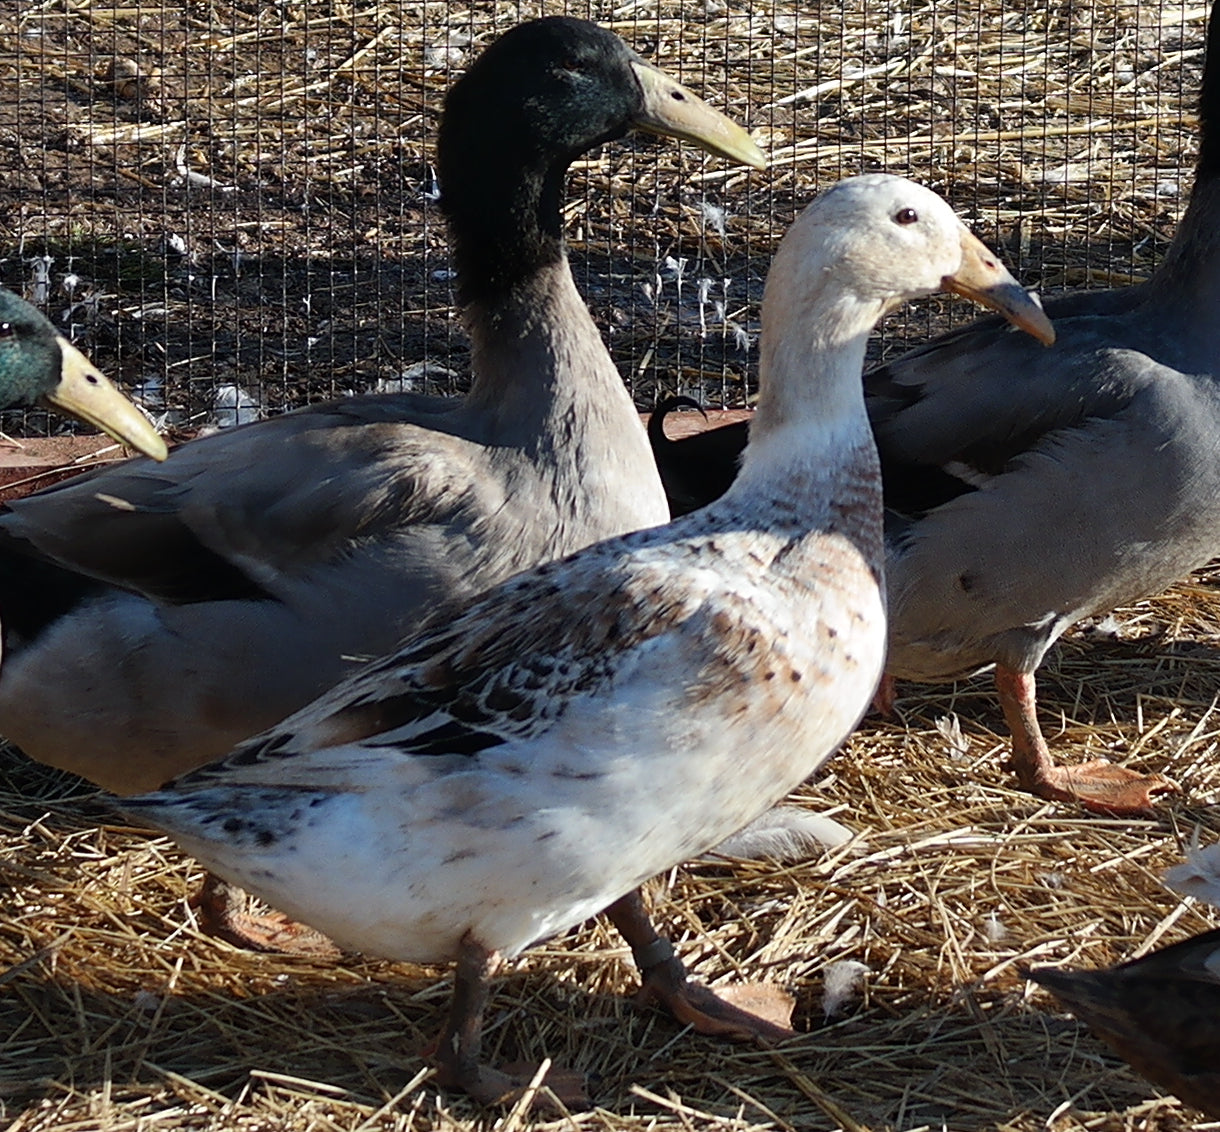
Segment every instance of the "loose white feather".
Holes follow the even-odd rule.
[[[830,818],[798,807],[782,806],[770,810],[718,845],[710,855],[732,857],[749,860],[770,859],[784,864],[807,860],[811,855],[843,845],[856,835],[851,830]]]
[[[1195,843],[1188,852],[1186,862],[1172,867],[1165,872],[1163,879],[1168,888],[1184,896],[1190,896],[1220,908],[1220,843],[1200,847]]]
[[[864,976],[871,973],[871,969],[864,963],[853,960],[842,960],[829,964],[824,973],[824,986],[822,1002],[824,1017],[828,1019],[839,1013],[855,996],[857,990],[862,984]]]

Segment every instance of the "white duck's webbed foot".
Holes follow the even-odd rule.
[[[606,913],[630,946],[643,982],[636,1000],[642,1003],[656,1002],[665,1007],[677,1020],[703,1034],[744,1041],[778,1042],[795,1035],[789,1023],[794,1001],[788,992],[775,984],[755,983],[726,988],[720,993],[690,981],[670,942],[656,933],[637,889],[611,905]]]

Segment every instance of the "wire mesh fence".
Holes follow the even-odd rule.
[[[1162,254],[1189,192],[1206,7],[1181,1],[902,0],[637,2],[292,2],[26,0],[0,9],[0,280],[44,308],[103,367],[179,427],[234,422],[330,396],[379,390],[457,391],[464,386],[467,351],[455,317],[431,151],[444,90],[482,46],[520,20],[560,11],[597,20],[753,130],[772,160],[765,174],[731,168],[688,147],[633,136],[587,156],[571,174],[565,217],[576,278],[641,408],[677,391],[713,405],[743,405],[751,395],[758,306],[769,257],[780,234],[818,187],[847,174],[878,170],[907,174],[942,191],[1027,284],[1048,289],[1121,285],[1146,275]],[[920,341],[952,316],[933,302],[889,325],[878,351]],[[59,426],[33,416],[19,426],[30,432]]]

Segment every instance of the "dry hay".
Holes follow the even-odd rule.
[[[690,392],[715,404],[741,405],[749,396],[761,284],[777,237],[818,186],[849,173],[881,169],[910,174],[946,192],[984,238],[1000,244],[1024,281],[1051,287],[1129,282],[1154,266],[1182,210],[1194,149],[1191,106],[1198,86],[1206,5],[1178,0],[958,4],[942,0],[858,0],[822,5],[776,0],[764,6],[708,0],[701,6],[646,0],[556,3],[370,0],[345,5],[139,2],[123,5],[38,0],[0,11],[0,278],[63,308],[101,364],[165,402],[175,423],[191,423],[210,412],[216,383],[237,382],[267,410],[390,382],[428,390],[460,384],[467,352],[451,316],[444,235],[432,198],[432,141],[442,93],[480,45],[524,17],[564,10],[596,17],[755,129],[774,157],[767,174],[747,173],[684,147],[641,137],[603,148],[573,172],[567,217],[580,282],[642,407],[664,392]],[[954,317],[937,304],[890,326],[894,344],[910,343]]]
[[[1131,1074],[1019,973],[1036,962],[1105,965],[1212,926],[1214,914],[1163,889],[1158,876],[1199,835],[1206,843],[1220,835],[1217,700],[1220,570],[1064,640],[1041,678],[1043,720],[1054,747],[1069,761],[1101,756],[1174,776],[1186,790],[1151,820],[1110,820],[1024,796],[1001,767],[1007,743],[988,681],[902,690],[904,725],[869,722],[799,799],[860,831],[858,841],[799,867],[715,862],[677,870],[652,886],[654,906],[695,973],[712,983],[744,977],[775,979],[795,989],[801,1039],[773,1051],[717,1044],[625,1000],[635,982],[628,954],[614,932],[596,923],[537,948],[517,963],[492,1000],[488,1043],[495,1058],[551,1059],[590,1073],[598,1109],[557,1124],[631,1132],[659,1129],[937,1129],[1170,1130],[1190,1125],[1190,1113]],[[485,1115],[428,1085],[418,1052],[441,1024],[449,983],[445,972],[355,958],[333,965],[245,953],[199,936],[188,900],[200,874],[164,840],[117,824],[76,781],[6,754],[0,765],[0,1110],[13,1132],[141,1128],[448,1128],[499,1121],[502,1128],[542,1127],[525,1113]],[[832,1019],[822,1015],[823,978],[829,964],[845,959],[868,966],[863,992]]]

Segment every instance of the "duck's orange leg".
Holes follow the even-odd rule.
[[[896,714],[896,679],[888,673],[884,673],[881,678],[872,700],[871,709],[887,721],[892,721]]]
[[[635,890],[609,907],[606,913],[630,946],[642,979],[639,1002],[659,1002],[682,1023],[691,1026],[700,1033],[740,1040],[780,1041],[794,1035],[789,1023],[793,1004],[792,996],[776,985],[763,983],[725,989],[719,994],[704,986],[690,981],[670,942],[656,933],[639,892]]]
[[[1023,787],[1040,797],[1057,801],[1074,801],[1095,812],[1112,815],[1146,815],[1154,811],[1154,797],[1178,791],[1174,783],[1159,774],[1145,775],[1117,766],[1105,760],[1095,760],[1075,766],[1059,766],[1054,763],[1037,720],[1034,675],[997,664],[995,668],[995,682],[1001,706],[1012,737],[1011,765]]]

